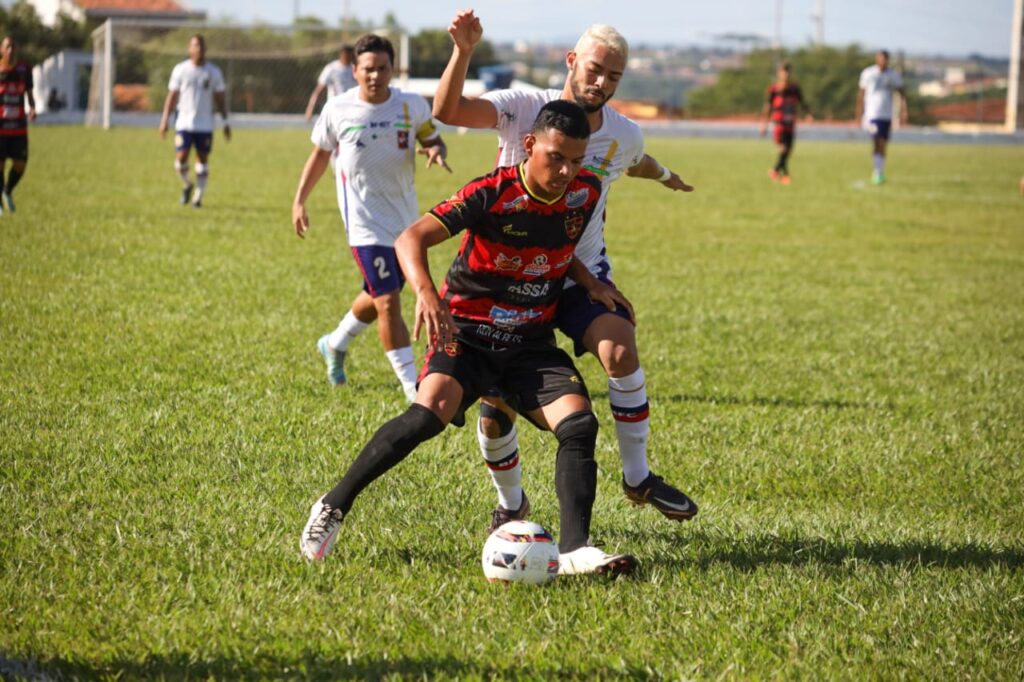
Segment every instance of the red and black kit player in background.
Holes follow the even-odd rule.
[[[793,147],[798,106],[803,108],[807,116],[812,116],[809,108],[805,102],[799,84],[791,80],[791,67],[789,63],[783,63],[777,68],[776,80],[768,87],[765,104],[762,111],[763,121],[761,127],[761,136],[766,134],[769,119],[774,123],[773,138],[779,149],[779,154],[775,167],[768,172],[771,179],[780,181],[784,184],[789,184],[788,159]]]
[[[5,36],[0,44],[0,107],[0,181],[2,185],[2,199],[10,213],[16,210],[11,194],[25,172],[28,156],[28,121],[34,121],[36,116],[33,89],[32,67],[27,62],[16,59],[16,41],[10,36]],[[10,172],[4,177],[7,158],[12,160]],[[26,110],[25,103],[26,98],[29,106]],[[0,205],[0,214],[4,208]]]

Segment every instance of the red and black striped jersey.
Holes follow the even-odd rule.
[[[521,165],[500,168],[471,182],[429,212],[452,235],[465,231],[458,253],[447,274],[441,293],[457,321],[477,323],[476,335],[493,343],[512,345],[550,335],[554,326],[556,304],[576,247],[598,204],[602,189],[599,178],[583,169],[558,199],[548,201],[540,198],[527,186]]]
[[[32,91],[33,85],[32,68],[26,61],[18,61],[14,66],[8,69],[0,69],[0,135],[10,136],[27,134],[27,112],[25,106],[25,94]]]
[[[772,83],[769,87],[767,93],[767,101],[771,109],[771,120],[777,123],[785,125],[794,125],[797,115],[797,104],[803,104],[802,90],[796,82],[789,82],[784,85],[779,83]]]

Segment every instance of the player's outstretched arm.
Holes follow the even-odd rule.
[[[655,159],[646,153],[641,161],[626,171],[627,175],[634,177],[655,180],[666,187],[675,191],[692,192],[695,188],[684,181],[674,172],[663,166]]]
[[[395,242],[396,255],[405,277],[417,297],[413,335],[413,340],[419,340],[421,329],[425,328],[428,343],[443,345],[451,341],[455,330],[454,321],[446,304],[440,297],[429,270],[427,250],[449,238],[449,233],[432,215],[426,214],[403,231]]]
[[[170,114],[176,106],[180,92],[176,90],[170,90],[165,99],[159,130],[162,139],[168,131]]]
[[[901,87],[896,90],[901,100],[900,113],[900,125],[905,126],[908,122],[909,115],[908,102],[905,94],[905,90]]]
[[[604,304],[609,311],[614,312],[619,304],[629,312],[631,323],[636,324],[635,314],[632,306],[626,297],[614,287],[603,282],[594,276],[578,258],[574,258],[567,270],[567,276],[587,291],[589,297],[594,301]]]
[[[439,134],[436,138],[422,142],[418,153],[423,154],[427,157],[426,164],[426,168],[430,168],[432,165],[436,164],[445,169],[450,173],[453,172],[446,161],[447,153],[447,147]]]
[[[225,91],[222,90],[214,92],[214,101],[217,108],[222,117],[224,126],[223,128],[225,139],[230,142],[231,136],[231,131],[228,120],[226,97]]]
[[[314,147],[304,166],[293,203],[292,210],[292,223],[294,231],[299,238],[303,238],[309,227],[309,220],[305,205],[309,195],[329,164],[331,151]]]
[[[860,88],[858,92],[856,103],[855,124],[857,126],[861,125],[864,109],[864,102],[865,92],[864,88]]]
[[[25,94],[28,104],[27,115],[29,122],[34,122],[36,119],[36,105],[33,93],[31,89],[27,89]]]
[[[325,87],[323,84],[317,83],[309,98],[305,112],[305,117],[307,121],[312,119],[316,104],[319,98],[320,94],[324,91]]]
[[[448,29],[454,43],[452,54],[438,85],[433,102],[433,116],[444,123],[475,128],[494,128],[498,121],[497,109],[490,101],[477,98],[468,98],[463,95],[464,84],[473,50],[482,37],[483,30],[479,20],[471,10],[461,10],[456,15]]]

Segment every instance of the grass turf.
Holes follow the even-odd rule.
[[[1015,193],[1021,152],[1012,148],[892,145],[887,186],[871,188],[869,145],[798,143],[789,188],[767,181],[774,150],[768,142],[649,139],[648,150],[699,188],[691,195],[671,194],[650,181],[621,180],[610,199],[608,240],[618,282],[639,310],[638,337],[652,405],[651,457],[655,470],[693,495],[703,506],[697,521],[679,526],[623,500],[604,377],[593,357],[580,359],[602,425],[595,539],[641,558],[642,570],[634,580],[562,579],[543,589],[489,585],[478,565],[493,493],[471,429],[449,429],[363,493],[330,560],[310,566],[298,557],[297,539],[312,501],[334,482],[376,428],[403,408],[402,395],[372,329],[349,352],[350,385],[330,390],[313,344],[340,319],[360,283],[347,251],[330,179],[322,180],[309,205],[313,227],[305,242],[291,234],[289,205],[309,144],[302,132],[238,131],[230,145],[217,138],[205,208],[180,208],[169,148],[153,131],[40,128],[33,133],[30,168],[17,192],[19,211],[0,220],[0,674],[114,678],[356,677],[1017,678],[1024,676],[1024,473],[1024,201]],[[419,172],[420,205],[426,208],[489,167],[495,142],[488,134],[449,139],[454,173]],[[557,532],[552,438],[523,425],[521,443],[533,518]],[[431,253],[439,281],[457,246],[452,241]]]

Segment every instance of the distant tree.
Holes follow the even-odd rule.
[[[410,77],[437,78],[441,76],[448,61],[452,50],[452,40],[445,29],[424,29],[410,39]],[[491,43],[483,39],[475,49],[469,67],[469,77],[477,77],[477,68],[498,63]]]
[[[20,0],[8,8],[0,7],[0,33],[11,36],[16,40],[20,57],[34,64],[38,64],[50,56],[64,49],[82,49],[88,44],[89,35],[85,26],[73,20],[63,13],[59,14],[55,27],[45,26],[39,18],[33,6],[24,0]]]

